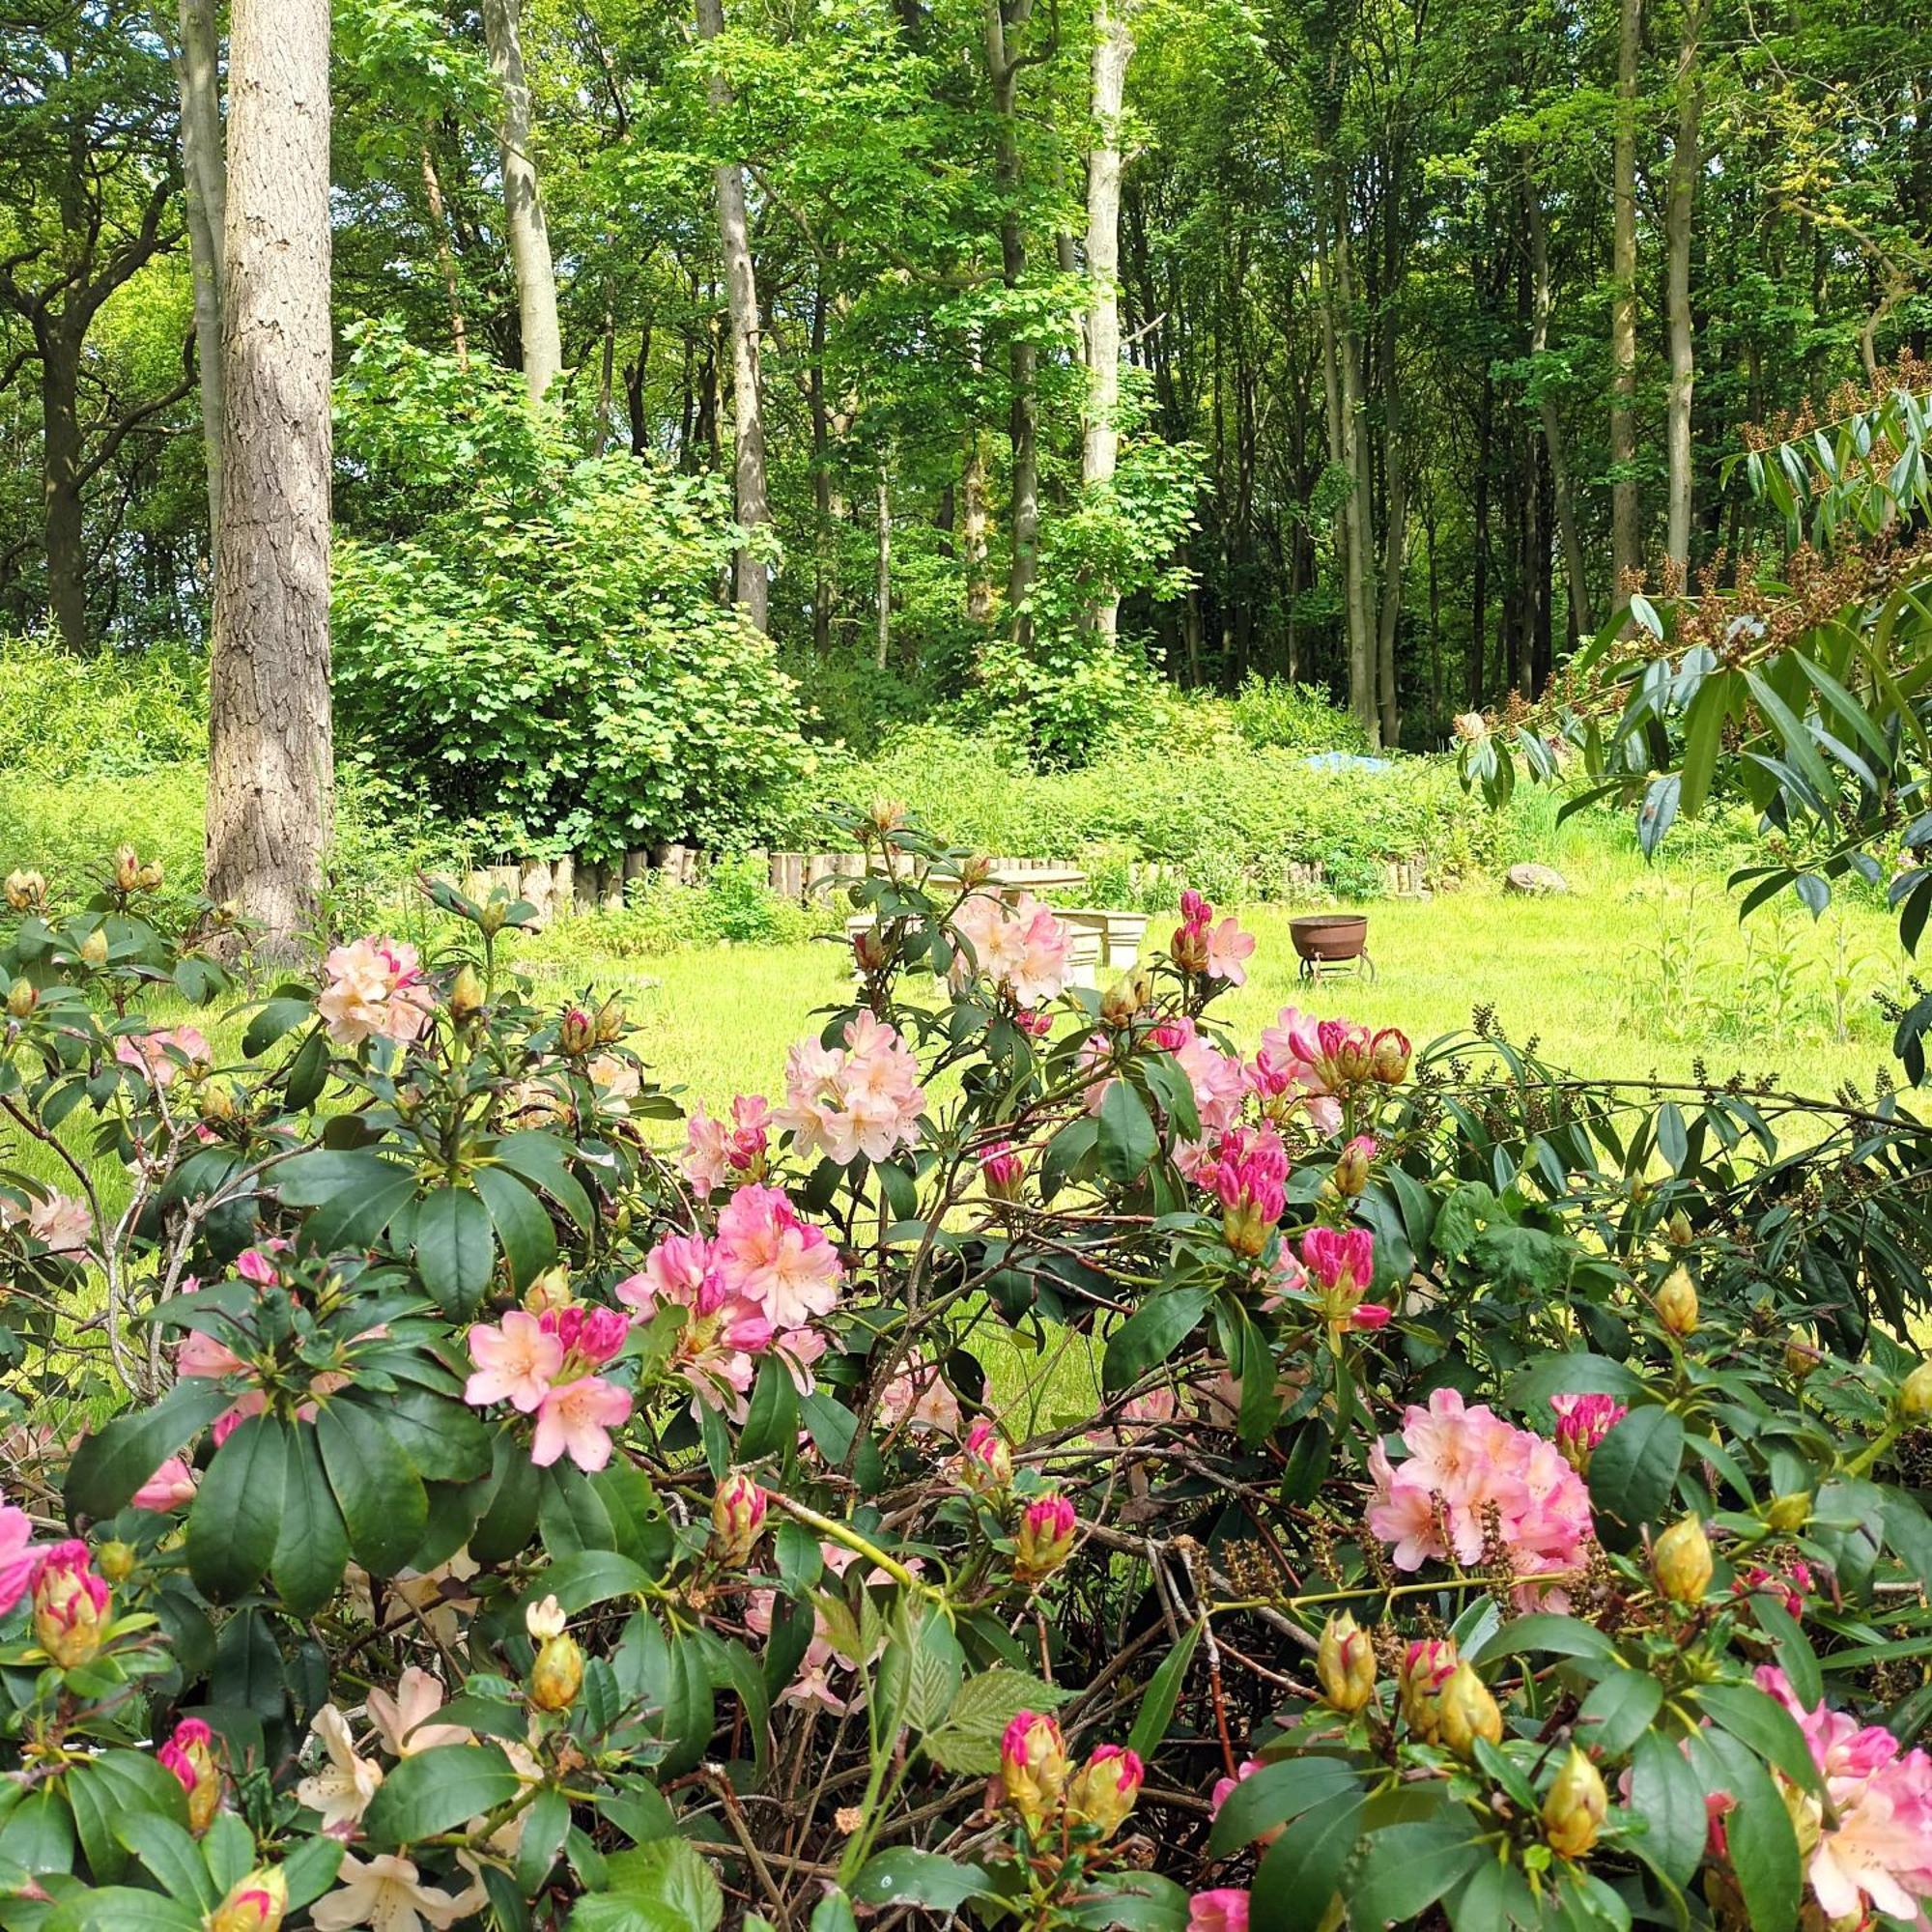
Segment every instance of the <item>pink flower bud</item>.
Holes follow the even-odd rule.
[[[995,1200],[1009,1203],[1018,1200],[1025,1172],[1023,1156],[1006,1139],[988,1143],[980,1155],[980,1165],[988,1195]]]
[[[958,1474],[961,1485],[977,1493],[1001,1492],[1010,1486],[1013,1473],[1013,1463],[1010,1447],[990,1421],[982,1417],[976,1420],[970,1428],[958,1459]]]
[[[33,1630],[36,1640],[61,1669],[72,1668],[91,1661],[99,1651],[105,1625],[110,1621],[111,1590],[105,1580],[93,1572],[88,1546],[77,1539],[56,1544],[41,1557],[33,1588]]]
[[[1052,1716],[1021,1711],[1008,1724],[1002,1738],[999,1778],[1006,1801],[1030,1827],[1036,1827],[1058,1806],[1066,1786],[1070,1766],[1060,1728]]]
[[[755,1482],[741,1472],[731,1472],[715,1492],[711,1517],[711,1551],[722,1566],[734,1569],[745,1567],[757,1541],[767,1509],[767,1497]]]
[[[1372,1136],[1358,1134],[1346,1145],[1337,1159],[1333,1174],[1334,1184],[1343,1195],[1350,1199],[1359,1196],[1367,1184],[1378,1151],[1377,1143]]]
[[[1035,1497],[1024,1509],[1016,1540],[1016,1576],[1023,1581],[1039,1581],[1061,1568],[1070,1554],[1077,1531],[1078,1519],[1070,1501],[1057,1492]]]
[[[1111,1744],[1098,1747],[1069,1783],[1066,1794],[1068,1816],[1074,1824],[1094,1827],[1102,1839],[1112,1836],[1132,1809],[1145,1778],[1143,1762],[1134,1751]]]

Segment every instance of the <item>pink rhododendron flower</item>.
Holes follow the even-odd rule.
[[[1566,1393],[1555,1394],[1549,1401],[1556,1417],[1555,1442],[1567,1461],[1580,1472],[1586,1472],[1590,1455],[1611,1429],[1629,1412],[1626,1405],[1607,1395]]]
[[[1190,1179],[1211,1186],[1203,1177],[1211,1163],[1218,1136],[1236,1124],[1246,1090],[1240,1061],[1221,1052],[1199,1029],[1193,1019],[1185,1016],[1161,1021],[1147,1033],[1148,1046],[1172,1056],[1188,1078],[1202,1131],[1200,1139],[1176,1146],[1176,1163]],[[1110,1044],[1105,1035],[1095,1034],[1085,1042],[1081,1054],[1082,1068],[1096,1072],[1110,1061]],[[1113,1076],[1093,1079],[1083,1094],[1087,1111],[1097,1115]]]
[[[0,1503],[0,1616],[12,1610],[25,1594],[30,1586],[42,1553],[32,1543],[32,1523],[25,1512],[11,1504]]]
[[[1232,916],[1215,923],[1213,906],[1192,890],[1181,895],[1182,921],[1170,942],[1170,956],[1183,972],[1220,980],[1236,988],[1246,982],[1246,960],[1256,952],[1256,937],[1242,930]]]
[[[1250,1894],[1247,1889],[1223,1888],[1194,1893],[1190,1901],[1187,1932],[1248,1932]]]
[[[964,949],[957,951],[949,976],[954,987],[963,988],[979,976],[987,979],[1019,1009],[1031,1009],[1059,997],[1066,982],[1070,935],[1062,921],[1048,908],[1024,892],[1009,906],[998,894],[985,890],[970,895],[953,916],[954,930],[972,951],[970,960]]]
[[[214,1378],[243,1371],[247,1364],[214,1335],[196,1330],[185,1335],[177,1352],[176,1363],[178,1375]]]
[[[564,1364],[565,1344],[537,1317],[518,1308],[506,1312],[497,1325],[476,1324],[469,1329],[468,1347],[477,1370],[466,1381],[465,1401],[479,1407],[507,1399],[520,1413],[534,1413],[543,1404]]]
[[[211,1058],[211,1048],[205,1036],[192,1026],[122,1036],[116,1040],[115,1057],[118,1064],[140,1069],[152,1084],[162,1089],[172,1083],[183,1063],[207,1065]]]
[[[624,1424],[632,1411],[631,1394],[597,1376],[585,1376],[568,1384],[549,1390],[541,1399],[530,1457],[536,1466],[550,1466],[566,1454],[584,1473],[594,1473],[607,1465],[612,1453],[609,1431]]]
[[[1357,1330],[1372,1331],[1378,1330],[1386,1326],[1392,1318],[1392,1310],[1385,1305],[1365,1302],[1358,1304],[1350,1314],[1350,1324]]]
[[[678,1306],[688,1313],[673,1354],[673,1365],[709,1406],[733,1409],[751,1387],[754,1372],[753,1356],[773,1346],[774,1329],[760,1303],[727,1288],[716,1267],[713,1244],[698,1236],[671,1236],[659,1242],[646,1257],[644,1269],[615,1286],[614,1296],[644,1320],[653,1319],[663,1306]]]
[[[196,1491],[196,1479],[192,1468],[184,1457],[177,1455],[167,1458],[132,1495],[131,1502],[134,1507],[158,1513],[167,1513],[193,1500]]]
[[[764,1096],[739,1094],[732,1099],[730,1124],[712,1118],[700,1107],[694,1112],[689,1122],[687,1143],[679,1164],[687,1180],[705,1197],[727,1183],[760,1179],[765,1169],[773,1112]]]
[[[1350,1320],[1372,1283],[1374,1274],[1374,1237],[1369,1230],[1353,1227],[1344,1230],[1318,1225],[1306,1231],[1301,1243],[1301,1262],[1321,1301],[1322,1309],[1329,1321],[1340,1323]]]
[[[1806,1870],[1811,1889],[1826,1919],[1857,1924],[1870,1909],[1919,1925],[1923,1901],[1932,1897],[1932,1761],[1918,1748],[1901,1754],[1898,1741],[1882,1726],[1861,1726],[1855,1718],[1820,1703],[1808,1711],[1798,1699],[1782,1670],[1761,1665],[1755,1673],[1758,1686],[1783,1704],[1800,1725],[1829,1795],[1835,1823],[1827,1824],[1815,1799],[1803,1801],[1818,1822],[1818,1837]]]
[[[55,1190],[44,1199],[33,1201],[24,1211],[12,1202],[0,1196],[0,1228],[24,1220],[28,1236],[55,1255],[77,1255],[87,1252],[94,1233],[94,1217],[86,1200]]]
[[[957,1398],[946,1381],[937,1364],[921,1360],[906,1365],[881,1389],[877,1413],[889,1430],[903,1424],[915,1430],[929,1430],[952,1436],[958,1435],[963,1421]]]
[[[752,1184],[737,1190],[719,1215],[713,1261],[726,1292],[759,1304],[775,1329],[802,1328],[813,1317],[828,1315],[836,1304],[843,1268],[824,1231],[803,1221],[781,1189]]]
[[[235,1271],[241,1278],[258,1286],[272,1286],[278,1283],[279,1275],[274,1263],[263,1249],[252,1246],[242,1251],[235,1261]]]
[[[461,1725],[427,1721],[445,1701],[445,1687],[434,1674],[414,1665],[402,1671],[394,1695],[380,1688],[370,1690],[366,1703],[368,1717],[387,1749],[400,1758],[441,1745],[472,1743],[471,1731]]]
[[[1815,1588],[1815,1579],[1808,1564],[1802,1559],[1794,1559],[1781,1574],[1755,1564],[1744,1570],[1734,1582],[1735,1594],[1747,1596],[1762,1592],[1779,1599],[1786,1611],[1795,1618],[1803,1614],[1806,1596]]]
[[[1467,1406],[1455,1389],[1435,1390],[1426,1408],[1412,1406],[1406,1410],[1402,1435],[1409,1455],[1395,1467],[1378,1440],[1368,1461],[1375,1487],[1366,1520],[1373,1534],[1391,1544],[1394,1566],[1412,1573],[1430,1559],[1474,1565],[1484,1553],[1484,1509],[1492,1504],[1500,1519],[1503,1545],[1524,1583],[1518,1598],[1531,1605],[1542,1598],[1534,1577],[1571,1570],[1580,1564],[1592,1533],[1588,1495],[1581,1479],[1548,1438],[1513,1427],[1486,1406]]]
[[[433,990],[421,978],[416,948],[399,941],[365,938],[330,950],[323,964],[327,982],[317,1006],[330,1037],[340,1044],[353,1046],[380,1035],[400,1044],[415,1040],[427,1027],[434,1006]]]
[[[795,1151],[803,1157],[821,1151],[838,1165],[848,1165],[862,1154],[872,1161],[886,1160],[896,1149],[917,1145],[925,1096],[919,1083],[919,1064],[894,1028],[864,1011],[844,1028],[844,1047],[829,1049],[810,1039],[794,1045],[787,1058],[785,1102],[771,1115],[774,1125],[793,1131]]]
[[[1289,1161],[1278,1132],[1270,1122],[1257,1128],[1233,1127],[1222,1134],[1215,1145],[1211,1163],[1200,1177],[1222,1202],[1224,1237],[1237,1255],[1260,1256],[1285,1208]]]

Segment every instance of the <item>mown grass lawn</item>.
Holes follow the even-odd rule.
[[[1285,1004],[1403,1028],[1418,1043],[1469,1027],[1473,1008],[1486,1003],[1514,1040],[1537,1039],[1544,1056],[1581,1074],[1689,1078],[1699,1059],[1717,1078],[1738,1069],[1823,1098],[1848,1080],[1868,1094],[1889,1057],[1889,1028],[1871,994],[1902,987],[1908,968],[1887,913],[1873,905],[1834,908],[1823,922],[1761,913],[1741,928],[1719,873],[1643,868],[1620,855],[1582,848],[1568,857],[1569,895],[1526,900],[1487,885],[1420,901],[1381,901],[1369,907],[1375,982],[1339,978],[1313,989],[1300,982],[1287,925],[1297,908],[1256,904],[1240,914],[1260,939],[1248,984],[1214,1009],[1248,1043]],[[838,1003],[849,982],[842,946],[819,943],[779,948],[710,949],[633,963],[585,953],[539,983],[559,997],[566,987],[622,988],[640,1032],[639,1045],[659,1077],[715,1107],[736,1091],[776,1092],[786,1047],[813,1025],[813,1010]],[[1165,943],[1166,919],[1150,924],[1149,946]]]

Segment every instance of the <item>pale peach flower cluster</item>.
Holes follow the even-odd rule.
[[[815,1039],[795,1044],[787,1057],[785,1099],[772,1114],[772,1123],[794,1134],[794,1151],[803,1158],[821,1151],[838,1165],[848,1165],[862,1155],[877,1163],[900,1149],[917,1146],[925,1100],[917,1061],[896,1031],[868,1012],[861,1012],[843,1030],[844,1046],[828,1048]]]
[[[434,1009],[434,991],[422,978],[415,947],[384,938],[364,938],[330,950],[324,961],[327,983],[317,1005],[331,1039],[351,1047],[378,1035],[404,1045],[421,1037]]]
[[[1009,905],[996,892],[980,890],[969,896],[952,917],[953,929],[971,951],[957,951],[949,976],[954,988],[963,988],[980,977],[989,980],[1018,1007],[1030,1009],[1057,998],[1066,985],[1070,936],[1064,923],[1046,906],[1023,892]]]

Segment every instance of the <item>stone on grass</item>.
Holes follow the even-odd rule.
[[[1524,863],[1511,867],[1505,877],[1505,891],[1526,896],[1548,896],[1565,895],[1571,890],[1564,877],[1552,867],[1538,864]]]

